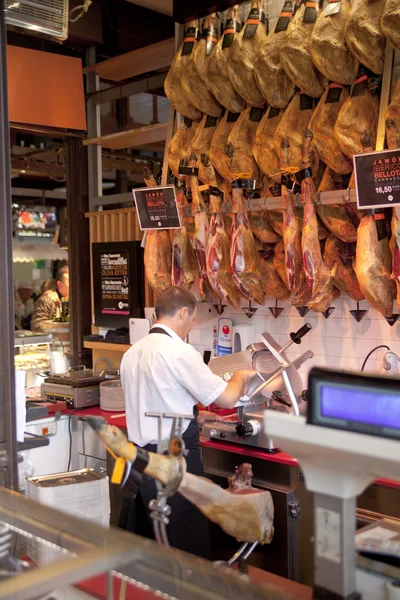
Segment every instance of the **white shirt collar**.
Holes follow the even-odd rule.
[[[174,339],[181,341],[183,341],[173,330],[166,325],[165,324],[157,323],[157,322],[152,326],[155,327],[159,327],[163,329]]]

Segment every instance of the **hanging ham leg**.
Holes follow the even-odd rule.
[[[199,189],[198,177],[195,174],[189,177],[192,194],[192,213],[194,216],[195,224],[193,238],[193,242],[199,270],[200,284],[200,293],[203,300],[207,299],[206,298],[207,268],[206,253],[209,225],[207,211],[202,195]],[[196,155],[192,153],[189,162],[189,166],[194,167],[197,163],[197,159]]]
[[[232,191],[233,211],[231,238],[230,255],[231,266],[233,274],[233,280],[242,294],[249,300],[258,304],[263,305],[265,301],[265,296],[261,284],[262,277],[260,263],[260,258],[256,249],[255,241],[250,227],[242,189],[237,186],[239,182],[234,182]]]
[[[251,487],[251,479],[252,473],[250,465],[242,465],[236,471],[235,476],[229,480],[229,490],[224,489],[207,479],[185,472],[179,487],[178,492],[198,508],[205,516],[218,525],[229,535],[243,542],[257,542],[261,544],[269,543],[272,539],[273,529],[274,508],[270,492],[256,489]],[[116,427],[108,424],[105,419],[97,417],[87,417],[87,421],[99,436],[105,445],[117,455],[134,464],[137,457],[137,450],[134,444],[130,443],[123,432]],[[172,459],[166,456],[145,452],[148,460],[144,473],[166,485],[170,480],[176,477],[176,469]]]
[[[193,121],[185,117],[172,138],[168,146],[168,164],[175,177],[182,180],[182,176],[179,173],[179,168],[181,161],[187,159],[187,147],[191,144],[199,124],[199,121]]]
[[[262,283],[264,293],[268,296],[278,299],[283,300],[290,297],[290,293],[287,287],[282,280],[275,267],[274,262],[275,247],[271,244],[269,245],[258,243],[257,246],[261,259]]]
[[[187,202],[183,189],[183,182],[178,182],[182,185],[178,186],[176,194],[178,206],[180,213],[182,225],[180,229],[175,230],[172,245],[172,284],[176,286],[180,286],[190,290],[197,276],[197,263],[196,258],[185,223],[184,216],[184,212]]]
[[[148,230],[146,238],[146,243],[144,251],[144,259],[145,273],[147,280],[157,296],[172,285],[171,277],[172,259],[172,249],[170,236],[168,230]],[[154,177],[146,166],[144,170],[144,176],[145,182],[148,187],[156,187],[157,183]]]
[[[304,205],[304,220],[302,236],[302,243],[303,261],[306,277],[308,289],[311,299],[308,304],[309,308],[317,312],[323,312],[329,308],[333,299],[334,278],[322,256],[318,233],[318,224],[315,204],[317,195],[314,183],[311,174],[307,172],[311,164],[312,142],[312,134],[311,130],[307,130],[304,142],[303,151],[303,163],[305,170],[305,176],[301,183],[302,201]]]
[[[400,147],[400,79],[397,83],[396,88],[386,114],[386,133],[387,145],[389,150],[395,149]],[[396,284],[397,294],[397,306],[400,311],[400,208],[396,206],[393,208],[392,225],[393,260],[392,267],[393,271],[392,276]]]
[[[329,268],[333,269],[336,267],[334,282],[336,287],[348,295],[354,300],[359,301],[364,298],[359,285],[353,266],[353,260],[355,257],[355,244],[348,244],[344,242],[330,233],[326,241],[324,251],[324,259]]]
[[[230,240],[225,228],[221,206],[222,202],[221,197],[210,192],[210,207],[211,217],[208,236],[206,254],[206,264],[208,281],[215,292],[223,301],[236,308],[240,308],[240,294],[238,289],[233,280],[230,262]]]

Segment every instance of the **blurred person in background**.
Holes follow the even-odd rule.
[[[35,302],[31,325],[32,331],[41,332],[45,331],[45,322],[53,320],[53,318],[56,312],[57,304],[61,302],[61,298],[69,298],[69,270],[68,266],[64,266],[57,271],[56,280],[56,289],[52,289],[51,284],[46,284],[48,287]]]
[[[34,310],[33,289],[33,284],[29,281],[20,281],[16,287],[14,299],[15,313],[15,329],[20,330],[29,330],[32,316]]]

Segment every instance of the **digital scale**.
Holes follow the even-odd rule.
[[[314,598],[322,600],[397,600],[400,596],[400,537],[398,523],[391,527],[387,519],[357,531],[357,548],[363,553],[356,555],[356,498],[379,477],[400,481],[400,379],[353,373],[344,373],[315,367],[309,374],[307,417],[264,411],[264,429],[266,434],[274,439],[279,448],[297,458],[304,476],[307,489],[314,492]],[[381,544],[370,544],[369,550],[367,541],[378,537],[377,527],[383,539]],[[376,552],[378,546],[391,552]]]

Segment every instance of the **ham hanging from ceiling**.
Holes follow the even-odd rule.
[[[249,212],[249,221],[250,227],[255,237],[262,242],[266,244],[274,244],[280,241],[281,237],[276,233],[272,227],[268,217],[268,210],[255,210]]]
[[[275,245],[274,248],[273,264],[274,268],[280,279],[285,288],[290,291],[289,286],[286,268],[285,259],[285,248],[283,239]]]
[[[219,191],[211,187],[210,194],[210,204],[209,209],[211,214],[206,249],[206,269],[208,280],[212,288],[222,301],[236,308],[240,308],[240,294],[238,289],[233,280],[230,261],[230,240],[225,228],[222,210],[222,198],[218,195]]]
[[[311,59],[309,52],[309,45],[312,33],[316,22],[319,17],[319,10],[322,0],[317,0],[311,4],[304,2],[297,11],[290,23],[285,34],[285,37],[280,47],[280,56],[281,64],[287,75],[296,85],[301,90],[313,98],[321,97],[326,86],[327,81],[317,69]]]
[[[399,80],[389,106],[386,113],[386,133],[387,145],[389,150],[400,148],[400,80]],[[400,208],[394,205],[392,220],[392,242],[393,246],[392,250],[393,254],[392,276],[396,284],[397,296],[397,306],[400,311]]]
[[[231,180],[238,177],[257,180],[256,187],[261,187],[261,175],[257,164],[252,153],[252,149],[256,133],[258,127],[264,112],[263,107],[247,107],[240,115],[232,129],[225,147],[225,152],[230,160],[230,164]]]
[[[197,263],[196,258],[185,223],[185,218],[184,213],[187,202],[183,188],[184,182],[180,181],[176,191],[176,197],[181,220],[181,228],[175,230],[172,245],[172,285],[180,286],[190,290],[197,276]]]
[[[200,281],[200,293],[203,300],[206,299],[207,269],[206,254],[209,226],[207,211],[202,195],[199,188],[198,178],[196,174],[189,176],[190,185],[192,196],[192,213],[194,216],[195,223],[193,237],[193,243],[198,265]],[[195,169],[197,162],[197,158],[195,154],[192,154],[189,161],[189,166]]]
[[[227,68],[228,55],[231,47],[237,35],[241,28],[239,17],[239,6],[235,5],[229,10],[222,37],[219,41],[212,53],[209,59],[208,69],[206,75],[206,80],[209,90],[223,107],[233,113],[239,113],[245,108],[245,102],[241,96],[236,92],[229,78]]]
[[[294,293],[304,288],[306,283],[303,262],[301,240],[301,226],[294,209],[295,204],[294,197],[292,190],[295,186],[294,182],[287,177],[284,177],[282,184],[283,225],[283,237],[285,256],[285,267],[287,276],[288,288]]]
[[[204,115],[198,127],[191,143],[187,150],[187,159],[189,160],[193,154],[196,156],[196,168],[198,168],[198,179],[204,184],[215,184],[216,176],[214,168],[210,160],[210,148],[213,136],[216,130],[218,122],[217,118]]]
[[[186,117],[193,120],[200,119],[202,115],[201,111],[196,108],[186,96],[183,90],[181,82],[182,75],[185,70],[194,47],[197,42],[198,30],[198,25],[197,21],[190,21],[186,29],[185,39],[182,45],[179,49],[174,59],[170,68],[164,84],[164,89],[167,97],[177,112]]]
[[[263,305],[265,301],[265,296],[262,287],[262,276],[259,256],[253,234],[250,228],[243,190],[238,186],[241,185],[240,180],[233,183],[232,194],[232,213],[233,211],[232,222],[230,256],[231,267],[233,275],[233,279],[239,290],[245,298],[259,305]]]
[[[315,206],[317,196],[314,182],[310,171],[312,148],[312,134],[311,130],[307,130],[305,137],[303,151],[303,160],[304,170],[302,173],[301,190],[304,207],[304,221],[302,235],[302,245],[303,261],[308,290],[310,297],[308,304],[309,308],[317,312],[323,312],[330,307],[333,299],[334,289],[334,279],[333,274],[323,259],[321,249],[318,232],[318,224]]]
[[[239,95],[250,105],[256,106],[264,104],[264,99],[254,82],[254,75],[253,73],[255,60],[266,37],[266,32],[265,15],[263,11],[264,4],[263,0],[253,0],[251,6],[250,12],[246,23],[240,32],[236,36],[230,48],[227,60],[227,69],[228,75],[233,87]]]
[[[400,49],[400,6],[398,0],[387,0],[383,13],[381,21],[381,29],[384,34],[389,40],[395,48]]]
[[[280,159],[280,166],[281,170],[290,172],[302,169],[302,148],[304,137],[314,110],[314,100],[305,94],[296,93],[285,112],[276,130],[274,141],[275,150]]]
[[[254,79],[265,100],[273,107],[284,109],[289,103],[293,94],[295,85],[286,73],[282,66],[280,58],[280,53],[281,47],[284,42],[287,29],[298,5],[294,0],[287,0],[284,4],[282,11],[274,30],[270,32],[261,47],[254,64]]]
[[[201,38],[195,45],[186,64],[181,76],[181,84],[183,92],[186,96],[187,101],[191,102],[198,110],[210,116],[217,117],[221,114],[221,106],[210,91],[207,86],[206,76],[211,55],[218,41],[218,31],[216,27],[217,19],[215,14],[205,17],[204,27]]]
[[[257,246],[261,259],[262,286],[265,294],[267,296],[282,300],[286,299],[290,297],[290,292],[283,282],[274,265],[274,260],[275,246],[271,244],[269,245],[257,244]]]
[[[145,274],[148,282],[157,296],[172,285],[171,275],[172,263],[172,248],[170,236],[168,230],[148,230],[146,237],[146,242],[144,252],[144,258]],[[148,187],[156,187],[157,183],[154,177],[146,166],[143,172],[145,182]]]
[[[193,140],[195,134],[199,123],[198,121],[193,121],[185,117],[172,138],[168,146],[168,163],[171,170],[175,177],[179,179],[183,177],[179,173],[179,167],[182,161],[187,160],[187,149]]]
[[[347,99],[341,109],[334,128],[334,133],[335,139],[341,150],[348,158],[352,159],[355,154],[363,153],[364,149],[362,142],[363,137],[369,135],[371,148],[375,148],[378,122],[379,108],[379,97],[377,92],[379,88],[379,82],[375,80],[374,76],[363,68],[360,68],[359,74],[351,94]],[[370,87],[376,85],[371,93]]]
[[[257,129],[254,139],[252,149],[254,157],[261,171],[270,179],[274,182],[280,182],[280,158],[276,151],[274,143],[274,138],[278,127],[282,119],[284,113],[280,110],[270,106],[262,119]]]
[[[339,114],[349,95],[348,91],[342,86],[337,84],[330,84],[315,109],[310,121],[309,126],[313,133],[313,146],[321,160],[336,173],[343,174],[351,173],[352,169],[352,163],[347,156],[343,153],[334,137],[334,128]]]
[[[211,143],[209,153],[210,159],[214,167],[224,180],[230,181],[231,177],[230,164],[230,159],[225,152],[225,147],[228,141],[229,136],[235,124],[239,117],[239,114],[226,111],[224,115],[216,127]]]
[[[327,3],[316,23],[311,36],[309,47],[309,51],[312,61],[321,74],[331,82],[345,85],[349,85],[353,84],[356,78],[359,66],[358,60],[350,51],[344,38],[343,32],[350,16],[350,11],[351,7],[350,0],[340,0],[332,6],[332,2]]]
[[[353,266],[356,250],[355,244],[348,244],[343,242],[331,233],[325,242],[324,253],[324,259],[327,265],[334,273],[334,283],[337,288],[348,295],[352,299],[356,301],[360,301],[364,299]]]
[[[383,213],[369,214],[362,218],[357,231],[357,241],[355,269],[360,288],[366,299],[376,311],[388,317],[393,314],[393,302],[395,295],[395,284],[391,277],[392,267],[392,260],[386,228],[386,224]]]
[[[317,213],[320,218],[329,231],[339,238],[342,242],[351,243],[356,241],[357,237],[357,228],[362,214],[357,210],[356,205],[345,202],[344,203],[327,205],[321,204],[317,205]],[[326,169],[318,191],[322,192],[338,190],[346,190],[348,182],[348,176],[339,175],[327,167]]]
[[[382,74],[384,65],[385,43],[385,38],[382,32],[380,24],[386,2],[386,0],[353,0],[350,11],[350,15],[345,28],[344,33],[345,40],[350,50],[360,63],[376,74]]]

